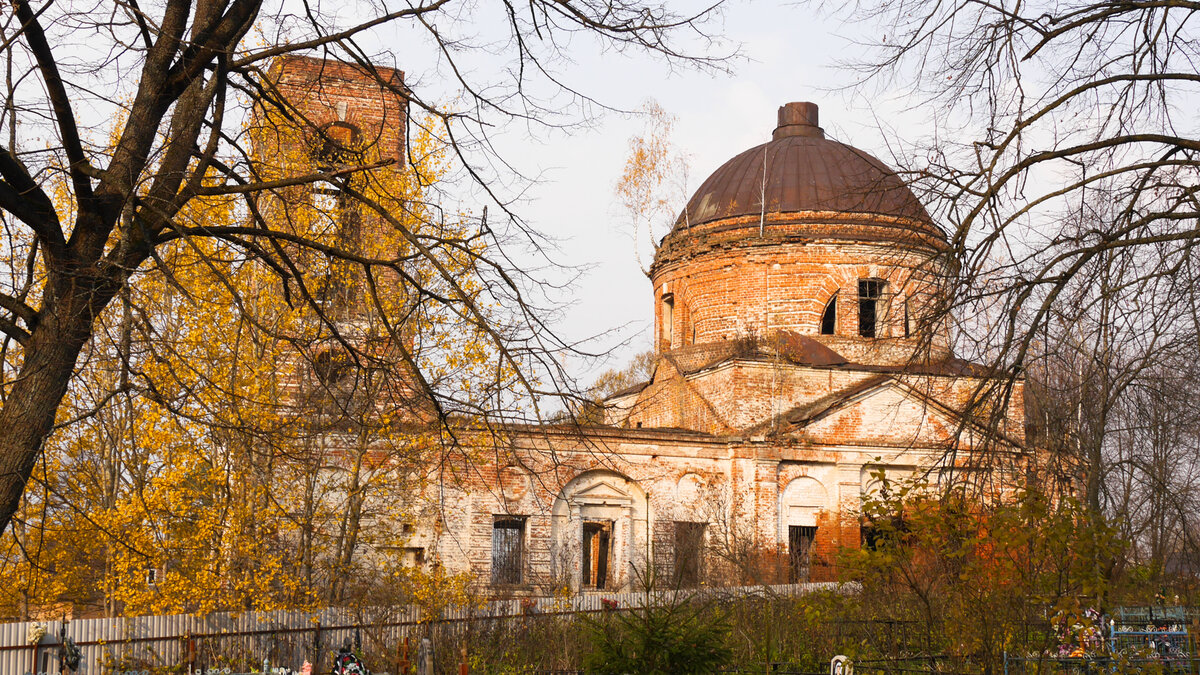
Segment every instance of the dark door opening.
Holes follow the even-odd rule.
[[[583,588],[603,589],[607,587],[611,534],[611,522],[585,522],[583,526],[582,559],[582,584]]]
[[[675,522],[674,548],[675,562],[675,584],[680,588],[687,588],[699,586],[702,574],[704,535],[706,524],[693,522]]]

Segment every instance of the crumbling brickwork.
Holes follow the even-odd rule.
[[[505,429],[500,437],[460,434],[489,451],[453,453],[427,468],[411,544],[428,552],[425,563],[472,574],[490,594],[629,589],[649,583],[694,583],[694,554],[709,583],[752,583],[832,579],[838,547],[860,545],[859,506],[881,471],[891,479],[923,474],[937,480],[968,472],[1007,479],[1019,474],[1024,442],[1022,382],[952,358],[943,306],[947,242],[903,183],[877,159],[825,138],[816,122],[816,106],[788,106],[771,142],[736,157],[703,184],[660,249],[651,270],[657,367],[652,381],[613,399],[608,424],[584,428],[551,426]],[[362,130],[366,141],[403,157],[405,110],[398,71],[364,74],[357,66],[288,58],[275,66],[276,87],[317,130],[341,122]]]
[[[653,380],[614,399],[608,428],[559,430],[540,448],[513,443],[535,486],[520,502],[478,503],[469,568],[485,577],[488,514],[515,510],[530,514],[529,546],[550,548],[551,573],[531,561],[525,589],[594,588],[594,569],[586,571],[591,518],[613,523],[607,586],[625,588],[645,581],[647,570],[679,579],[679,531],[693,532],[703,522],[707,572],[716,584],[833,579],[838,547],[860,545],[859,507],[863,493],[877,488],[880,473],[894,481],[918,475],[937,481],[984,475],[1006,481],[1020,475],[1024,426],[1021,381],[997,378],[988,369],[952,358],[942,309],[946,243],[913,198],[876,159],[866,157],[861,174],[845,166],[821,192],[789,191],[786,173],[762,179],[780,192],[757,197],[765,204],[815,205],[812,210],[771,210],[746,216],[744,173],[715,172],[693,198],[693,217],[683,218],[661,246],[652,269],[657,365]],[[843,194],[838,203],[894,208],[894,213],[821,210],[830,190],[884,189],[892,191],[883,199],[855,199]],[[813,129],[805,129],[802,142],[777,138],[805,169],[806,153],[831,152]],[[826,312],[836,297],[836,314]]]
[[[289,111],[295,124],[308,134],[330,130],[332,125],[339,123],[350,125],[361,134],[357,145],[365,149],[376,148],[381,159],[392,159],[400,169],[405,164],[408,105],[404,93],[403,72],[391,68],[375,67],[367,68],[357,64],[295,55],[290,55],[274,60],[268,78],[273,87],[267,97],[279,97],[279,108]],[[261,101],[258,108],[271,105],[271,101]]]

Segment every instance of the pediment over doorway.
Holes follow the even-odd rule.
[[[628,490],[623,488],[608,480],[601,480],[578,491],[568,497],[568,501],[574,505],[607,506],[631,506],[635,500]]]

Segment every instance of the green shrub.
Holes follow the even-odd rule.
[[[680,675],[713,673],[732,659],[732,651],[729,645],[730,628],[725,613],[714,605],[677,594],[665,594],[656,605],[606,612],[601,618],[588,620],[591,645],[584,659],[584,672],[597,675],[635,674],[640,675]]]

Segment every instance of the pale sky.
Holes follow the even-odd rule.
[[[581,92],[617,109],[634,110],[651,98],[676,119],[672,141],[690,157],[689,195],[720,165],[742,151],[770,139],[779,106],[790,101],[814,101],[820,106],[820,121],[828,136],[864,150],[895,166],[880,126],[891,127],[903,135],[923,136],[933,132],[930,115],[914,106],[909,93],[875,85],[871,90],[844,91],[855,76],[837,63],[864,54],[852,41],[865,27],[814,14],[812,9],[783,2],[735,0],[728,5],[718,32],[740,45],[745,58],[728,63],[729,74],[700,73],[668,66],[646,55],[596,51],[594,41],[578,37],[568,38],[571,63],[560,65],[557,74]],[[562,131],[530,130],[518,124],[491,134],[501,155],[529,176],[541,176],[515,208],[531,225],[559,242],[558,263],[589,268],[561,298],[569,307],[557,324],[560,335],[575,340],[612,331],[589,346],[595,351],[615,348],[607,365],[577,361],[568,365],[584,385],[607,367],[622,366],[635,354],[650,347],[653,327],[650,283],[641,271],[634,249],[632,225],[615,200],[614,188],[621,174],[631,137],[643,132],[644,120],[609,112],[590,127]],[[454,94],[438,92],[451,79],[422,32],[401,27],[382,35],[373,47],[393,53],[409,84],[429,99]],[[448,18],[438,29],[487,44],[498,18],[481,15],[489,7],[472,4],[477,12]],[[462,63],[480,80],[503,81],[507,64],[491,61],[485,49],[462,52]],[[671,7],[704,3],[682,0],[669,2]],[[463,205],[478,214],[479,203]],[[649,262],[643,235],[643,257]]]
[[[921,110],[907,110],[912,101],[901,92],[835,92],[852,82],[852,74],[837,67],[837,61],[857,53],[849,38],[859,27],[817,17],[804,8],[760,2],[734,6],[727,16],[725,34],[741,43],[748,60],[733,63],[731,74],[671,73],[645,59],[581,59],[577,67],[587,91],[609,104],[632,109],[650,97],[676,118],[673,141],[690,156],[689,195],[721,164],[740,152],[770,139],[779,106],[789,101],[809,100],[820,104],[820,120],[828,136],[866,150],[893,165],[876,116],[886,124],[921,135],[932,133],[932,124]],[[544,172],[545,180],[530,191],[531,201],[520,208],[534,225],[561,241],[560,261],[591,267],[574,286],[572,306],[560,325],[562,333],[575,339],[624,326],[599,344],[614,345],[623,339],[629,342],[615,351],[610,365],[623,365],[633,354],[650,347],[653,329],[651,286],[635,259],[631,222],[615,201],[614,187],[621,174],[631,137],[642,132],[644,121],[608,114],[597,128],[556,134],[532,146],[522,137],[505,149],[532,173]],[[579,365],[578,377],[588,383],[596,375]]]

